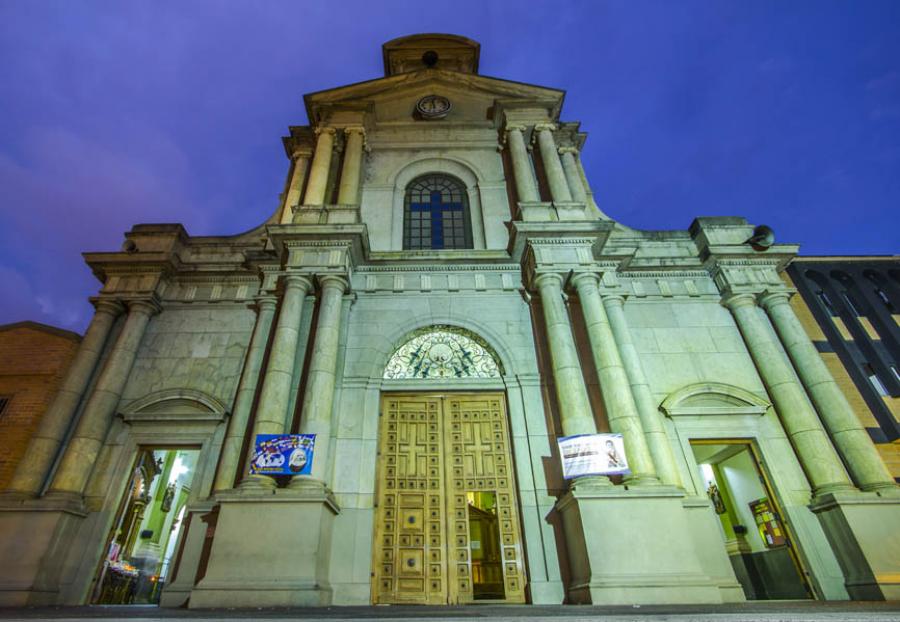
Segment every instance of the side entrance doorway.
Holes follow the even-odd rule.
[[[374,603],[461,604],[477,601],[524,603],[526,581],[511,450],[503,393],[387,394],[383,396],[380,411],[372,591]]]
[[[738,580],[748,600],[775,599],[807,599],[813,597],[787,524],[751,441],[747,440],[711,440],[692,440],[691,445],[708,495],[719,520],[726,549]]]

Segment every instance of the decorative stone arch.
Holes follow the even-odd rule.
[[[394,349],[384,368],[383,378],[389,380],[440,379],[482,379],[487,378],[500,379],[504,374],[502,361],[490,345],[477,334],[466,329],[446,324],[434,324],[409,331],[398,347]]]
[[[707,382],[689,385],[675,391],[665,398],[659,408],[669,417],[685,415],[763,415],[770,408],[771,404],[748,390],[728,384]]]
[[[209,422],[216,423],[224,421],[229,414],[227,407],[216,398],[198,390],[182,388],[155,392],[133,401],[121,413],[122,419],[127,423],[157,421],[200,422]]]
[[[485,239],[485,229],[479,184],[483,181],[474,166],[462,159],[445,157],[431,157],[412,161],[399,169],[389,178],[389,182],[393,187],[391,249],[399,250],[403,248],[403,227],[404,199],[407,185],[419,177],[429,174],[446,174],[456,178],[465,184],[469,205],[469,211],[471,220],[473,248],[477,250],[486,248]]]

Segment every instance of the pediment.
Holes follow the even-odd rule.
[[[528,104],[547,109],[549,118],[557,118],[565,93],[561,90],[470,74],[430,69],[402,74],[310,94],[305,99],[310,120],[315,123],[321,121],[333,111],[347,109],[365,110],[373,114],[376,122],[407,120],[411,118],[417,100],[424,95],[433,94],[443,95],[451,100],[453,107],[447,121],[485,121],[493,118],[493,109],[498,102],[508,106]]]

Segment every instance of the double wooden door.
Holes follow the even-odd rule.
[[[375,603],[455,604],[483,600],[523,603],[526,583],[504,396],[498,393],[384,394],[380,414],[372,594]]]

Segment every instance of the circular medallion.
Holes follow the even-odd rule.
[[[417,112],[425,119],[437,119],[444,118],[449,112],[451,108],[450,100],[445,97],[437,95],[428,95],[418,100],[416,107]]]

